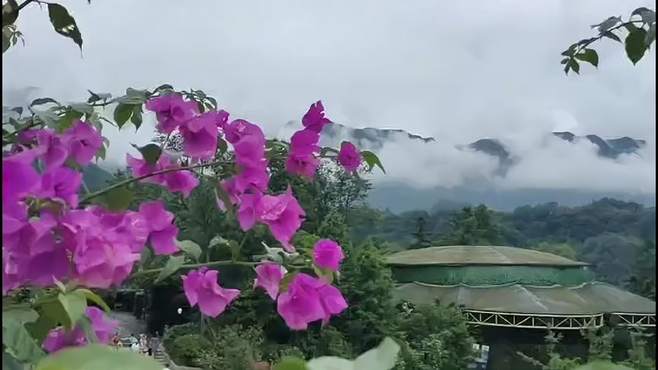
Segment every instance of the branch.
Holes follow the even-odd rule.
[[[233,260],[222,260],[220,261],[216,261],[203,263],[191,264],[186,264],[181,266],[178,270],[185,269],[191,269],[203,267],[218,266],[236,265],[241,266],[245,266],[249,267],[258,265],[263,262],[231,261]],[[158,268],[152,269],[139,271],[132,274],[130,278],[134,278],[139,276],[151,274],[155,273],[159,273],[164,268]]]
[[[36,0],[26,0],[26,1],[19,5],[17,9],[19,11],[29,4],[33,2],[40,2]]]
[[[121,187],[144,179],[162,174],[184,170],[190,170],[203,167],[224,163],[221,159],[220,161],[211,162],[199,164],[192,166],[170,168],[158,171],[145,175],[133,178],[128,179],[117,183],[93,193],[89,194],[79,202],[83,205],[88,203],[92,199],[102,195],[110,191]]]

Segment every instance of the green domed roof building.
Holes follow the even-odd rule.
[[[617,326],[637,326],[655,329],[655,302],[606,283],[597,281],[587,263],[575,261],[548,253],[527,249],[502,246],[443,246],[406,250],[388,256],[387,263],[391,269],[396,283],[394,294],[396,299],[417,304],[454,304],[462,310],[468,323],[479,328],[487,342],[497,342],[500,336],[509,341],[516,339],[521,342],[532,340],[541,342],[548,329],[580,335],[580,330],[610,324]]]

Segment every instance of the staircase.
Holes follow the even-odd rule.
[[[164,366],[169,362],[169,361],[163,350],[163,347],[161,343],[158,348],[154,350],[153,356],[155,360],[159,362]]]

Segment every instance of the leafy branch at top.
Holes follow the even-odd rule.
[[[22,33],[17,30],[15,23],[18,18],[20,11],[28,5],[34,3],[47,6],[49,19],[54,29],[54,31],[65,37],[70,38],[82,50],[83,39],[75,20],[64,6],[54,3],[38,0],[27,0],[19,5],[15,0],[7,0],[2,7],[2,43],[3,53],[16,44],[19,39],[24,43]]]
[[[644,7],[633,10],[627,21],[623,21],[621,17],[611,17],[596,25],[590,26],[600,32],[597,36],[581,40],[571,45],[561,55],[565,57],[560,61],[564,66],[564,71],[567,75],[571,70],[578,74],[580,70],[580,66],[579,62],[587,62],[598,68],[599,58],[598,54],[595,49],[589,48],[591,44],[604,38],[610,39],[621,43],[624,30],[626,30],[626,37],[624,42],[626,54],[634,65],[644,56],[646,52],[655,41],[656,30],[655,17],[655,11]]]

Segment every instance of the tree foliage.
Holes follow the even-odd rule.
[[[592,44],[605,38],[621,43],[624,36],[625,38],[623,42],[626,54],[629,60],[634,64],[643,58],[646,53],[655,42],[656,30],[656,26],[655,11],[645,7],[641,7],[634,10],[631,14],[625,21],[619,16],[612,16],[595,25],[590,26],[598,31],[597,35],[593,37],[581,40],[569,46],[569,48],[562,53],[563,58],[560,63],[564,66],[564,71],[567,75],[571,70],[579,75],[580,67],[580,62],[585,62],[597,67],[599,63],[599,56],[595,49],[591,48]]]

